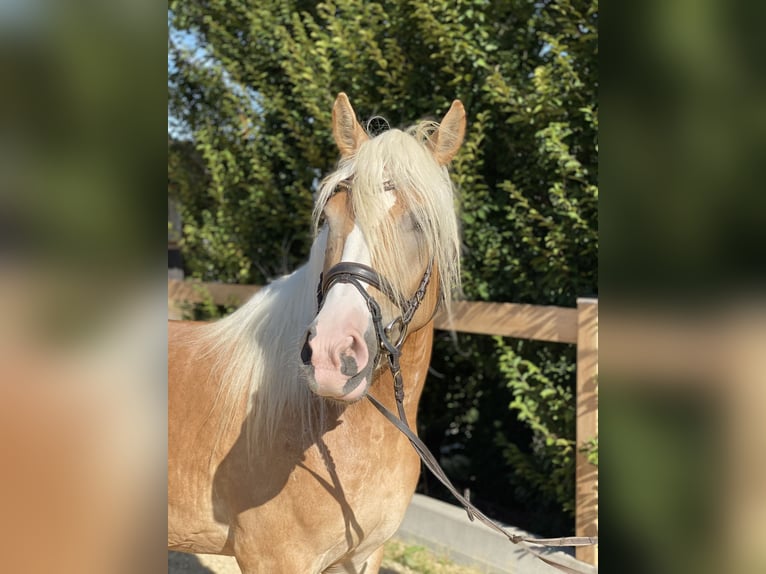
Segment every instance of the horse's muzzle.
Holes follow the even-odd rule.
[[[323,332],[318,326],[316,319],[309,329],[300,354],[303,366],[303,372],[306,383],[313,392],[321,396],[347,402],[353,402],[364,397],[371,382],[377,354],[377,340],[371,324],[363,335],[355,330]]]

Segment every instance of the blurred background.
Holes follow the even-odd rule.
[[[156,571],[164,567],[165,553],[160,542],[165,535],[166,431],[165,223],[164,144],[166,7],[145,1],[105,2],[3,0],[0,4],[0,381],[0,570],[6,572],[91,573]]]
[[[574,306],[577,296],[598,296],[602,304],[599,397],[605,451],[599,484],[600,563],[621,572],[760,572],[766,568],[765,383],[761,368],[766,347],[763,292],[766,198],[759,169],[766,154],[766,79],[762,72],[764,3],[678,0],[635,3],[555,1],[243,2],[57,2],[13,0],[0,4],[0,242],[0,559],[3,570],[23,572],[133,572],[165,568],[165,249],[172,242],[174,265],[190,278],[261,284],[300,264],[307,251],[312,188],[336,159],[328,128],[332,99],[346,90],[362,119],[381,114],[393,126],[445,111],[453,97],[463,99],[469,115],[468,139],[452,171],[462,199],[466,299]],[[570,346],[459,334],[459,349],[447,334],[438,342],[422,407],[422,436],[442,455],[447,472],[472,493],[475,503],[501,518],[545,535],[573,528],[574,349]],[[440,492],[426,478],[420,489],[437,497]],[[220,314],[210,306],[194,313]]]
[[[704,0],[602,4],[600,104],[604,121],[600,139],[601,226],[600,285],[603,293],[600,365],[601,427],[605,448],[600,486],[604,487],[599,522],[607,543],[602,546],[602,561],[620,571],[657,572],[761,572],[766,566],[766,479],[766,436],[761,411],[766,402],[766,378],[760,365],[766,349],[766,318],[764,314],[764,241],[766,196],[759,172],[766,150],[766,78],[762,61],[763,37],[752,27],[765,16],[763,3]]]

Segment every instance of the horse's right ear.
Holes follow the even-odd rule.
[[[343,157],[353,155],[358,149],[361,144],[369,138],[369,137],[357,121],[355,113],[346,94],[342,92],[337,96],[334,104],[332,114],[332,128],[335,141]]]

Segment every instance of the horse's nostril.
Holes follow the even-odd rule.
[[[301,350],[300,355],[304,365],[308,365],[311,363],[312,355],[312,350],[309,344],[309,337],[308,335]]]

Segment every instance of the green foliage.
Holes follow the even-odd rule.
[[[392,126],[445,112],[453,98],[461,98],[470,118],[466,141],[453,165],[453,178],[461,193],[466,299],[574,306],[576,297],[597,295],[597,130],[597,4],[595,0],[433,0],[425,1],[175,0],[170,5],[169,113],[176,123],[169,137],[169,190],[179,202],[184,224],[182,246],[188,272],[200,279],[261,283],[300,264],[308,255],[312,192],[318,179],[332,168],[337,157],[330,130],[331,106],[337,92],[346,91],[363,118],[383,113]],[[571,346],[496,339],[480,336],[439,334],[421,411],[421,432],[462,486],[471,488],[476,501],[490,500],[499,514],[543,533],[570,523],[573,502],[574,354]],[[420,488],[433,488],[426,478]]]
[[[588,462],[594,466],[598,466],[598,436],[585,443],[583,450],[587,455]]]
[[[545,362],[546,370],[542,369],[527,359],[510,344],[499,339],[498,345],[501,350],[500,367],[514,398],[510,405],[511,410],[517,412],[518,420],[523,421],[532,431],[531,456],[524,455],[518,446],[512,443],[503,435],[497,436],[497,442],[504,447],[505,458],[522,480],[519,490],[524,499],[549,501],[554,499],[568,512],[574,511],[574,484],[571,478],[574,472],[574,445],[575,413],[571,407],[575,398],[568,383],[574,370],[574,365],[563,356],[550,358]]]

